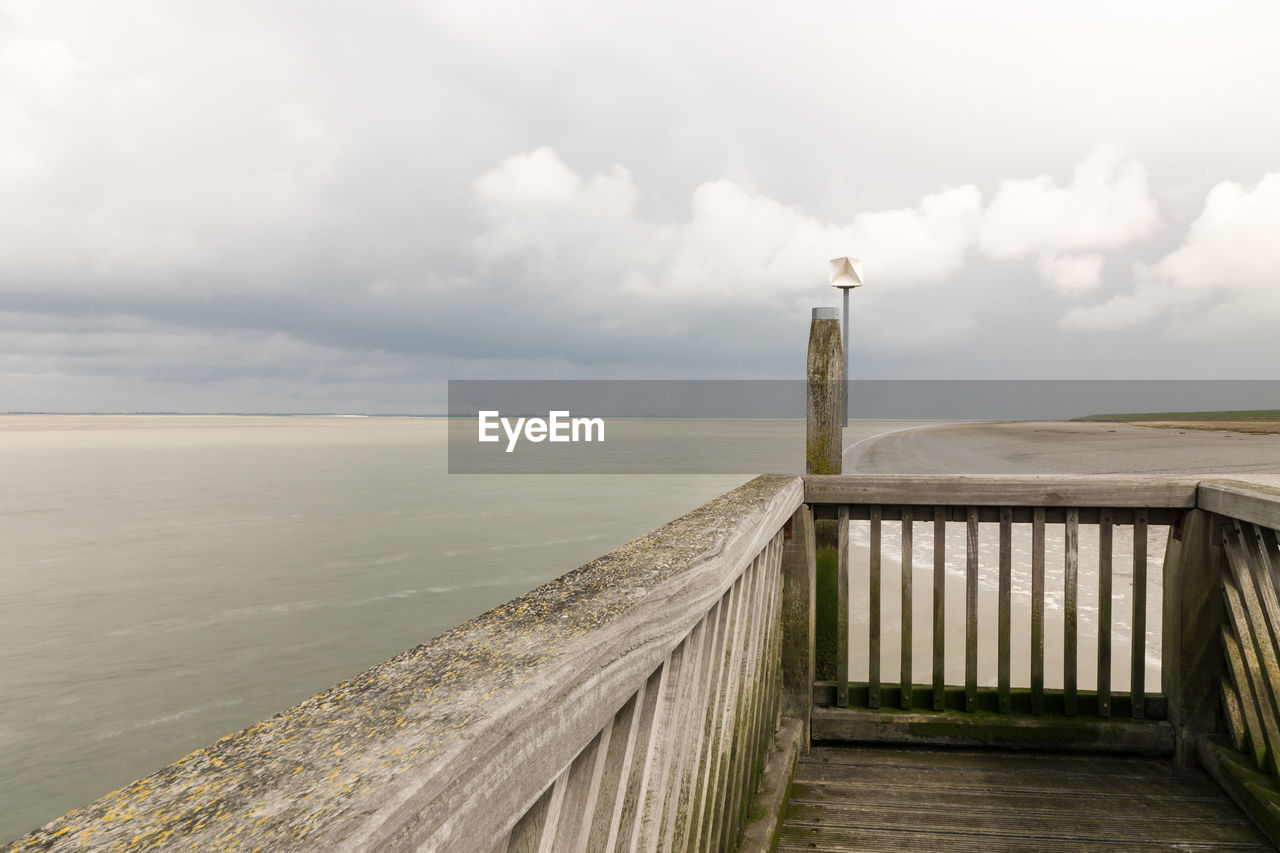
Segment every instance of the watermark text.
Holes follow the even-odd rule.
[[[603,442],[605,438],[605,424],[602,418],[573,417],[569,411],[549,411],[547,419],[532,417],[519,417],[514,419],[502,417],[497,410],[478,411],[478,441],[484,443],[501,441],[500,431],[506,435],[507,443],[505,452],[512,453],[521,438],[537,444],[545,440],[552,442]]]

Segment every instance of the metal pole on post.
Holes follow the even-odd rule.
[[[847,427],[849,420],[849,303],[849,290],[862,285],[862,263],[860,259],[849,257],[841,257],[829,260],[829,274],[831,286],[842,290],[843,300],[843,313],[841,322],[843,339],[843,377],[841,389],[842,409],[842,426]]]
[[[842,329],[843,373],[842,390],[843,426],[847,428],[849,421],[849,293],[850,288],[842,288],[843,302]]]

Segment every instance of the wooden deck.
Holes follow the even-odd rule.
[[[1175,774],[1167,761],[1148,758],[1010,751],[830,746],[816,747],[800,760],[778,848],[779,852],[922,850],[974,851],[1193,850],[1275,850],[1271,843],[1203,772]]]

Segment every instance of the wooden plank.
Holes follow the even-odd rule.
[[[655,851],[662,833],[661,821],[665,804],[666,779],[681,728],[675,724],[681,712],[682,701],[690,660],[690,638],[686,637],[673,651],[664,668],[666,675],[653,723],[652,746],[647,764],[641,778],[637,818],[633,831],[632,850]]]
[[[721,674],[716,741],[707,791],[707,804],[702,831],[707,849],[718,849],[725,806],[724,790],[727,785],[728,766],[732,747],[732,720],[736,711],[737,675],[740,664],[742,641],[744,635],[746,584],[741,576],[735,585],[728,639],[724,649],[724,666]]]
[[[996,476],[874,475],[852,474],[848,475],[804,476],[805,501],[811,504],[951,505],[956,506],[1137,507],[1186,508],[1195,507],[1197,480],[1189,478],[1161,478],[1106,476]]]
[[[1245,545],[1243,531],[1238,522],[1232,522],[1226,526],[1224,544],[1230,571],[1248,629],[1248,635],[1237,628],[1237,636],[1243,645],[1251,635],[1256,665],[1249,673],[1257,701],[1268,708],[1273,718],[1280,724],[1280,666],[1263,609],[1253,581],[1253,574],[1250,566],[1251,556]],[[1277,767],[1280,768],[1280,737],[1268,740],[1268,748],[1277,752]],[[1265,732],[1272,734],[1266,727],[1267,712],[1262,715]],[[1246,661],[1251,649],[1245,648]]]
[[[815,647],[816,571],[812,513],[808,506],[801,506],[792,517],[792,535],[784,546],[781,562],[783,579],[782,606],[781,670],[783,689],[783,713],[801,720],[806,732],[812,700],[812,685],[815,679]]]
[[[870,538],[869,551],[868,654],[869,677],[868,706],[874,709],[880,707],[881,678],[880,669],[881,625],[881,508],[877,506],[870,506],[869,531]],[[840,697],[840,690],[838,690],[837,701]]]
[[[1103,509],[1099,527],[1098,611],[1097,661],[1096,688],[1098,696],[1098,716],[1111,717],[1111,651],[1112,635],[1113,537],[1112,514],[1110,509]]]
[[[1001,509],[999,532],[998,600],[998,679],[999,713],[1006,714],[1011,711],[1010,686],[1011,652],[1011,596],[1012,580],[1011,576],[1012,554],[1011,534],[1012,528],[1012,510],[1006,507]]]
[[[640,690],[623,705],[605,729],[609,733],[600,739],[603,756],[603,765],[595,769],[599,776],[599,784],[595,794],[595,807],[582,816],[588,849],[603,849],[611,832],[621,798],[622,782],[631,771],[631,757],[635,750],[636,709],[644,700],[644,685]]]
[[[833,742],[1052,749],[1166,755],[1173,754],[1173,729],[1166,721],[1098,720],[1092,718],[1003,716],[950,712],[815,708],[812,726],[814,740]]]
[[[865,796],[870,800],[905,799],[918,794],[930,798],[946,793],[1008,795],[1021,792],[1031,797],[1079,800],[1087,809],[1101,800],[1116,799],[1128,802],[1162,800],[1177,802],[1176,809],[1194,803],[1223,802],[1219,788],[1201,774],[1171,774],[1166,754],[1129,755],[1122,751],[1103,753],[1087,751],[993,749],[985,747],[905,747],[935,761],[923,768],[897,759],[905,748],[882,744],[830,744],[819,745],[801,760],[796,782],[796,794],[802,798]],[[1078,719],[1065,721],[1091,731],[1105,725],[1107,721]],[[891,756],[883,764],[857,760],[859,756],[880,756]]]
[[[1208,511],[1273,529],[1280,528],[1280,490],[1273,486],[1229,480],[1208,480],[1200,482],[1198,490],[1198,506]],[[806,494],[809,487],[806,482]]]
[[[1159,507],[1146,509],[1149,525],[1177,525],[1186,510]],[[1112,507],[1114,525],[1131,525],[1138,508]],[[1077,506],[1079,522],[1083,525],[1097,525],[1100,511],[1099,507]],[[979,521],[984,524],[996,524],[999,520],[1000,506],[977,506]],[[1035,507],[1011,505],[1013,512],[1013,524],[1031,524]],[[813,504],[812,508],[816,519],[835,521],[837,504]],[[945,514],[947,522],[962,523],[966,522],[968,506],[963,505],[945,507]],[[1047,524],[1062,524],[1065,520],[1067,508],[1050,506],[1044,507]],[[850,519],[854,521],[865,520],[869,517],[868,505],[850,504]],[[882,521],[894,521],[900,518],[900,508],[895,505],[883,505]]]
[[[1280,793],[1275,780],[1250,767],[1243,757],[1232,752],[1230,746],[1217,737],[1200,738],[1198,749],[1200,763],[1218,783],[1270,839],[1275,844],[1280,845]]]
[[[1034,510],[1032,532],[1032,601],[1031,626],[1031,709],[1033,714],[1042,714],[1044,709],[1044,657],[1045,651],[1044,632],[1045,580],[1045,510],[1038,507]]]
[[[849,538],[849,507],[841,505],[838,510],[838,582],[836,632],[837,636],[836,677],[838,687],[836,704],[842,707],[848,705],[847,692],[849,661],[849,580],[850,572],[849,561],[850,557]]]
[[[683,813],[680,807],[688,802],[688,787],[693,778],[688,769],[693,762],[694,743],[702,729],[701,723],[705,712],[705,696],[702,691],[706,680],[705,670],[709,640],[709,617],[704,617],[694,628],[686,641],[686,672],[677,709],[676,742],[670,773],[670,781],[666,787],[661,821],[662,833],[662,848],[669,850],[673,848],[676,825],[683,822],[676,817]]]
[[[879,822],[872,810],[858,805],[813,804],[797,808],[786,820],[791,832],[807,827],[817,832],[817,850],[952,850],[954,842],[984,840],[988,850],[1044,851],[1051,842],[1074,844],[1074,850],[1123,850],[1140,853],[1158,850],[1265,850],[1268,846],[1258,830],[1240,815],[1228,822],[1184,820],[1166,813],[1115,814],[1106,800],[1087,812],[1077,807],[1042,812],[1034,816],[988,809],[969,815],[951,811],[932,814],[903,804],[882,813]],[[848,843],[864,844],[867,833],[896,833],[900,841],[848,848]]]
[[[644,805],[645,782],[650,771],[656,741],[655,724],[669,677],[669,668],[665,662],[647,679],[643,701],[640,707],[635,731],[636,735],[632,763],[628,774],[619,790],[619,806],[608,846],[612,850],[618,845],[634,849],[634,834],[641,817],[641,810]]]
[[[1132,717],[1139,718],[1143,716],[1145,701],[1147,576],[1147,560],[1148,522],[1146,510],[1139,510],[1134,521],[1133,538],[1131,636],[1130,689]]]
[[[787,807],[788,799],[799,753],[809,745],[804,741],[799,719],[789,718],[782,721],[779,727],[776,740],[769,752],[761,774],[760,784],[751,804],[751,818],[743,830],[743,837],[737,853],[772,853]]]
[[[776,729],[781,716],[782,686],[781,657],[781,649],[783,641],[782,624],[782,592],[781,543],[774,571],[774,606],[771,621],[773,640],[771,656],[772,665],[770,670],[772,681],[769,689],[772,700],[768,719]],[[807,723],[802,736],[807,740]],[[773,739],[770,733],[769,739]]]
[[[1273,591],[1280,582],[1280,546],[1277,542],[1277,531],[1264,527],[1256,527],[1259,538],[1259,548],[1266,567],[1265,575],[1270,580]]]
[[[1064,696],[1065,710],[1068,716],[1077,714],[1077,693],[1078,595],[1078,517],[1076,509],[1069,509],[1066,516],[1064,548],[1065,552],[1064,603]]]
[[[1226,602],[1228,616],[1238,644],[1240,658],[1243,663],[1242,680],[1237,680],[1236,685],[1242,700],[1246,701],[1246,691],[1253,700],[1261,726],[1261,739],[1255,746],[1265,748],[1267,769],[1274,774],[1280,773],[1280,728],[1257,655],[1255,643],[1238,589],[1231,579],[1223,578],[1223,594]],[[1232,663],[1228,651],[1228,664]],[[1224,648],[1228,645],[1224,639]]]
[[[781,627],[780,620],[781,594],[781,578],[779,561],[771,559],[768,565],[766,595],[765,629],[763,654],[763,684],[759,712],[760,718],[757,724],[757,744],[755,748],[757,757],[766,755],[773,741],[779,720],[780,686],[780,669],[779,662]],[[779,540],[777,553],[780,554],[781,544]]]
[[[750,797],[745,784],[754,756],[752,749],[754,741],[751,723],[755,698],[759,691],[758,666],[761,657],[759,644],[763,625],[764,558],[757,558],[745,575],[748,585],[747,613],[748,617],[745,633],[745,643],[739,673],[740,684],[736,705],[732,734],[730,771],[726,793],[725,839],[734,840],[744,809]]]
[[[1240,718],[1244,725],[1244,733],[1247,737],[1248,749],[1242,748],[1242,752],[1252,753],[1253,761],[1259,768],[1266,767],[1267,759],[1267,739],[1262,730],[1262,720],[1258,713],[1257,699],[1253,696],[1253,686],[1249,681],[1248,673],[1245,669],[1244,657],[1240,650],[1240,644],[1231,630],[1224,625],[1221,630],[1222,653],[1226,659],[1226,675],[1221,678],[1229,678],[1234,682],[1236,698],[1240,700]]]
[[[1075,837],[1056,839],[1041,837],[1004,837],[986,833],[958,834],[954,832],[934,831],[925,825],[909,832],[881,829],[874,827],[843,828],[786,824],[779,838],[778,853],[878,853],[888,850],[904,850],[945,851],[949,853],[990,853],[994,850],[1032,850],[1036,853],[1114,853],[1117,849],[1129,853],[1160,853],[1169,849],[1169,845],[1143,844],[1141,839],[1129,837],[1091,841]],[[1237,851],[1270,851],[1270,844],[1260,841],[1253,845],[1234,844],[1215,849]],[[1211,850],[1216,848],[1195,847],[1190,849]]]
[[[1236,521],[1228,521],[1224,533],[1224,543],[1230,570],[1242,597],[1258,651],[1260,661],[1263,665],[1272,698],[1280,709],[1280,665],[1276,662],[1278,655],[1275,643],[1275,621],[1272,617],[1276,610],[1268,608],[1266,593],[1273,592],[1263,564],[1255,527]],[[1276,608],[1273,594],[1270,607]]]
[[[547,823],[551,804],[555,796],[556,786],[553,784],[544,792],[518,821],[512,829],[506,848],[507,853],[538,853],[543,828]]]
[[[945,555],[946,523],[943,507],[934,507],[933,566],[933,589],[932,674],[933,702],[935,710],[942,710],[945,702],[945,574],[946,570]]]
[[[734,798],[737,803],[737,810],[731,826],[733,839],[739,839],[742,827],[746,822],[757,780],[756,770],[763,758],[767,735],[773,731],[770,725],[768,734],[764,731],[771,667],[773,657],[770,645],[772,617],[774,602],[773,589],[776,576],[771,547],[762,553],[760,562],[756,569],[756,590],[757,604],[755,632],[746,685],[746,701],[741,703],[744,709],[744,730],[740,735],[738,749],[743,753]]]
[[[1169,777],[1169,764],[1157,756],[1104,755],[1082,752],[1028,753],[1021,751],[988,750],[983,748],[940,748],[880,745],[862,747],[839,744],[814,746],[805,757],[802,777],[814,785],[840,784],[835,779],[855,783],[862,773],[873,768],[900,773],[905,783],[907,774],[921,770],[937,770],[942,781],[935,781],[925,774],[918,775],[908,784],[932,787],[945,786],[945,775],[954,770],[979,771],[1010,776],[1005,782],[1014,785],[1026,785],[1048,795],[1061,795],[1063,784],[1080,777],[1134,779],[1156,775]],[[1215,795],[1213,784],[1202,777],[1190,775],[1164,779],[1170,783],[1162,793],[1176,799],[1193,800]],[[1044,764],[1052,762],[1054,772],[1026,774],[1029,763]],[[1125,796],[1121,790],[1089,791],[1090,796]],[[881,793],[880,786],[865,793],[870,800]],[[897,796],[896,787],[886,795],[890,798]],[[822,772],[822,780],[815,780],[814,772]],[[1070,721],[1074,724],[1089,725],[1089,721]],[[840,775],[833,771],[837,766],[844,769]]]
[[[912,592],[913,566],[913,516],[911,507],[903,507],[901,525],[901,602],[900,625],[900,648],[901,652],[900,675],[901,705],[905,709],[911,708],[912,674],[912,636],[913,632],[912,617],[913,613]]]
[[[920,773],[918,768],[902,768],[903,780],[917,784],[874,788],[843,782],[818,781],[807,778],[806,766],[793,786],[792,803],[830,803],[837,808],[852,800],[859,806],[887,809],[903,806],[912,809],[959,809],[978,818],[990,813],[1018,814],[1033,820],[1036,812],[1047,808],[1062,807],[1086,810],[1095,803],[1109,811],[1128,810],[1149,815],[1165,808],[1173,812],[1176,820],[1221,819],[1240,821],[1240,815],[1219,791],[1205,791],[1206,796],[1177,796],[1174,786],[1165,785],[1165,796],[1124,791],[1102,793],[1092,790],[1093,773],[1079,778],[1080,790],[1047,792],[1023,789],[1014,778],[1007,789],[949,786],[950,773],[940,767],[936,773]],[[1166,782],[1167,762],[1144,757],[1110,757],[1064,753],[1022,755],[1012,771],[990,771],[993,777],[998,773],[1024,775],[1070,773],[1072,761],[1083,757],[1120,763],[1135,763],[1141,768],[1118,778]],[[882,748],[844,747],[850,752],[880,753]],[[1001,750],[984,751],[999,759],[1009,754]],[[984,768],[985,764],[975,761],[975,767]],[[936,755],[932,750],[920,749],[927,754]],[[931,784],[936,777],[941,784]],[[1154,764],[1151,770],[1140,769]]]
[[[995,686],[978,686],[976,707],[978,711],[993,714],[998,713],[998,693]],[[1145,699],[1145,718],[1161,720],[1169,719],[1167,697],[1160,695],[1148,695]],[[1064,691],[1059,688],[1043,690],[1043,714],[1064,715]],[[1011,691],[1012,714],[1031,715],[1031,692],[1029,688],[1013,687]],[[945,710],[958,711],[966,709],[966,689],[962,684],[945,688]],[[835,683],[827,681],[818,681],[813,688],[815,705],[834,706]],[[1092,691],[1077,691],[1079,714],[1096,715],[1096,694]],[[866,683],[850,682],[850,707],[865,707]],[[932,693],[917,684],[913,710],[930,710],[932,706]],[[883,686],[882,697],[886,707],[898,708],[898,685]],[[1113,696],[1113,714],[1130,716],[1129,696]],[[1210,642],[1205,645],[1221,657],[1218,644]]]
[[[966,532],[966,635],[965,668],[966,710],[975,712],[977,696],[977,651],[978,629],[978,525],[976,509],[971,507],[968,512]]]
[[[1214,819],[1188,819],[1168,808],[1131,810],[1124,801],[1096,800],[1087,811],[1076,804],[1062,804],[1056,809],[1031,810],[978,805],[967,811],[936,809],[909,796],[889,808],[868,806],[856,801],[794,803],[786,819],[789,827],[814,826],[832,832],[862,829],[943,832],[960,837],[988,837],[992,850],[1038,850],[1044,839],[1072,840],[1081,843],[1111,841],[1116,849],[1132,849],[1128,844],[1161,845],[1168,849],[1234,849],[1261,841],[1257,831],[1240,813],[1227,805]]]
[[[716,760],[716,746],[718,742],[718,724],[722,717],[720,706],[724,700],[723,679],[726,647],[729,641],[730,616],[734,591],[730,589],[717,604],[708,669],[705,709],[705,724],[695,754],[697,758],[694,769],[697,775],[690,813],[686,823],[687,849],[702,849],[699,843],[703,833],[704,817],[707,812],[713,764]]]
[[[540,853],[554,853],[559,849],[566,849],[562,846],[557,847],[557,832],[560,824],[563,806],[566,798],[573,765],[565,769],[553,784],[551,790],[551,796],[541,828],[540,837],[536,846],[528,846],[523,849],[536,850]]]
[[[1227,676],[1223,676],[1220,687],[1224,718],[1234,748],[1243,754],[1249,749],[1249,737],[1244,719],[1242,704],[1236,690]]]
[[[608,725],[603,728],[574,761],[570,768],[563,805],[559,810],[558,824],[555,833],[551,835],[551,846],[546,847],[547,839],[544,835],[544,847],[550,850],[585,849],[590,830],[590,819],[594,813],[605,764],[612,726]]]
[[[1211,639],[1226,620],[1222,591],[1223,563],[1222,547],[1213,538],[1213,515],[1197,509],[1187,511],[1179,524],[1170,527],[1163,568],[1161,679],[1168,706],[1168,717],[1177,729],[1179,749],[1174,761],[1179,768],[1192,768],[1197,761],[1194,745],[1199,737],[1217,731],[1220,677],[1225,669],[1222,651]]]
[[[626,793],[626,784],[635,755],[637,739],[639,735],[639,710],[643,705],[647,685],[643,685],[617,713],[613,721],[609,747],[594,819],[591,826],[589,850],[612,849],[617,839],[618,826]]]
[[[1275,650],[1280,653],[1280,602],[1277,598],[1275,583],[1275,566],[1270,555],[1261,529],[1255,525],[1235,521],[1234,525],[1246,555],[1254,589],[1262,609],[1268,639]]]

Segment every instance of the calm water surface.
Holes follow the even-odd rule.
[[[0,416],[0,730],[0,840],[11,839],[177,759],[227,733],[239,730],[644,533],[762,471],[797,472],[803,467],[803,421],[732,422],[761,435],[761,454],[743,462],[743,476],[451,476],[446,473],[445,422],[433,419],[110,416]],[[847,442],[905,425],[874,420],[852,424]]]

